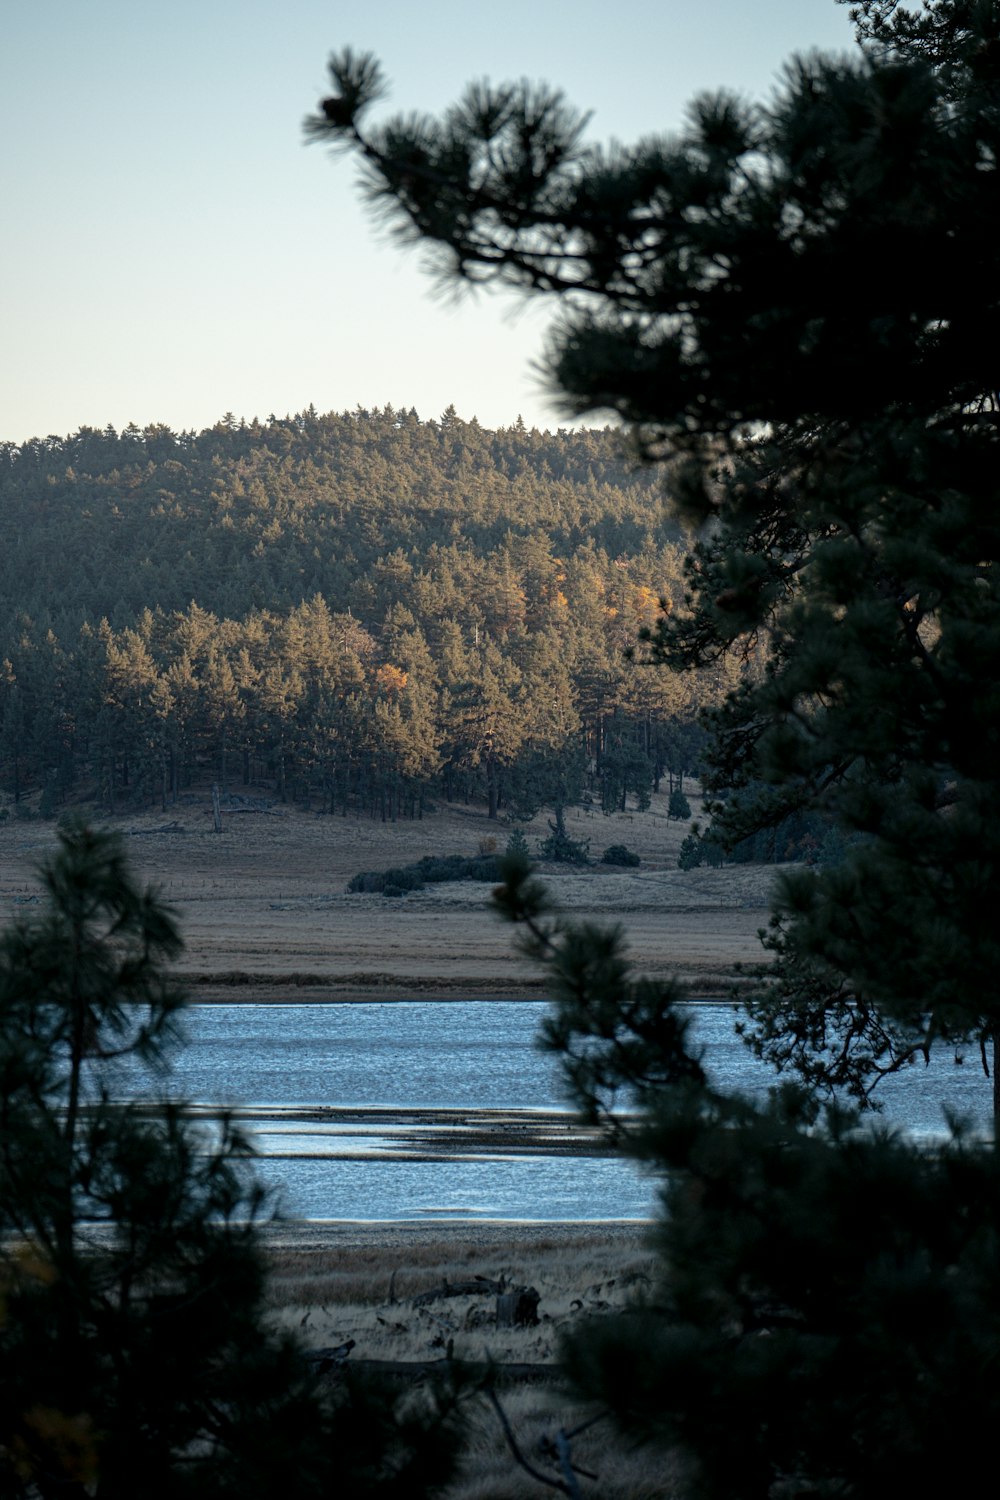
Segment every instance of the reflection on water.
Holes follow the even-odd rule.
[[[497,1218],[547,1220],[647,1218],[655,1200],[655,1184],[629,1164],[606,1156],[565,1154],[572,1143],[555,1061],[533,1046],[545,1002],[415,1002],[401,1003],[196,1006],[187,1015],[188,1044],[180,1049],[169,1088],[179,1097],[240,1109],[260,1151],[259,1175],[280,1191],[287,1213],[313,1219]],[[991,1107],[990,1085],[977,1067],[956,1068],[942,1055],[928,1069],[916,1068],[886,1084],[887,1117],[918,1137],[941,1132],[945,1104],[984,1127]],[[734,1036],[731,1006],[702,1004],[692,1007],[695,1032],[714,1082],[728,1090],[763,1091],[773,1077]]]
[[[314,1219],[400,1220],[431,1218],[494,1218],[516,1220],[558,1221],[648,1218],[654,1206],[655,1185],[615,1158],[494,1157],[488,1159],[460,1158],[444,1162],[324,1159],[260,1160],[258,1168],[262,1181],[281,1190],[288,1213]]]

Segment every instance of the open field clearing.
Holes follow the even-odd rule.
[[[502,851],[511,826],[488,821],[483,810],[451,805],[418,820],[384,824],[368,819],[317,816],[279,803],[253,789],[246,806],[224,812],[222,832],[214,833],[209,796],[192,796],[166,814],[149,812],[116,820],[140,876],[157,884],[179,913],[187,946],[180,965],[197,999],[327,999],[537,995],[540,987],[531,966],[515,952],[511,932],[489,913],[489,886],[471,881],[432,886],[401,898],[345,893],[346,882],[357,872],[403,865],[428,854],[475,854],[484,840],[494,839]],[[590,841],[592,858],[614,843],[624,843],[643,858],[639,869],[550,867],[543,871],[558,900],[573,917],[625,923],[638,967],[657,976],[677,972],[701,994],[720,994],[732,963],[760,961],[757,931],[766,923],[771,867],[678,870],[676,856],[689,825],[668,821],[665,794],[659,794],[648,812],[604,815],[582,807],[566,815],[569,834]],[[35,895],[35,866],[54,845],[54,824],[11,820],[0,827],[0,905],[10,913]],[[547,832],[544,815],[526,829],[530,848]],[[700,811],[699,799],[690,796],[695,817]]]

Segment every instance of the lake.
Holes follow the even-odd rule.
[[[488,1218],[559,1221],[646,1218],[655,1204],[656,1183],[619,1158],[605,1154],[565,1154],[578,1144],[561,1092],[556,1062],[533,1045],[545,1002],[411,1002],[400,1003],[196,1005],[186,1016],[187,1044],[179,1050],[170,1082],[171,1093],[202,1104],[237,1107],[260,1153],[259,1176],[278,1190],[287,1214],[313,1220],[416,1220]],[[985,1127],[992,1103],[990,1083],[972,1059],[959,1069],[943,1056],[886,1084],[887,1117],[919,1137],[941,1132],[944,1103]],[[734,1033],[732,1006],[703,1003],[690,1007],[712,1080],[726,1089],[764,1090],[773,1075],[752,1058]]]

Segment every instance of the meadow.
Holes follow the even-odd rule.
[[[485,846],[503,850],[513,826],[488,819],[482,807],[440,803],[426,818],[384,822],[366,817],[318,816],[253,792],[223,805],[221,832],[215,833],[208,791],[183,798],[165,814],[150,811],[106,821],[121,832],[137,875],[155,885],[179,915],[186,946],[178,968],[195,1000],[332,1000],[539,996],[539,978],[515,949],[510,931],[489,911],[490,885],[459,881],[394,898],[375,894],[346,894],[346,884],[356,872],[406,864],[427,855],[474,855]],[[690,824],[668,819],[666,793],[658,793],[648,811],[605,815],[593,808],[568,809],[565,822],[572,838],[590,840],[590,866],[541,866],[555,898],[574,917],[627,925],[631,950],[641,970],[658,975],[677,972],[702,996],[724,993],[732,963],[761,961],[757,932],[765,924],[773,866],[677,869],[677,852]],[[0,826],[0,904],[9,911],[38,898],[34,870],[55,845],[55,823],[11,819]],[[641,857],[640,867],[625,870],[598,862],[611,844],[624,844]],[[544,813],[524,827],[531,853],[548,830]],[[695,782],[685,785],[695,819],[701,811]]]

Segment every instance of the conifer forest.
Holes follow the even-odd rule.
[[[491,815],[572,801],[582,790],[608,808],[642,802],[664,775],[692,769],[700,742],[694,716],[730,681],[731,665],[687,681],[628,659],[627,647],[682,600],[684,545],[678,525],[665,526],[658,478],[631,459],[620,434],[607,430],[543,433],[518,425],[492,433],[447,411],[436,421],[388,408],[247,422],[228,417],[197,435],[156,427],[81,431],[0,449],[0,512],[9,543],[0,558],[0,782],[16,807],[38,792],[43,813],[56,814],[72,798],[112,811],[170,804],[196,781],[216,780],[224,790],[269,779],[282,798],[322,811],[396,817],[422,815],[433,797],[484,801]]]

